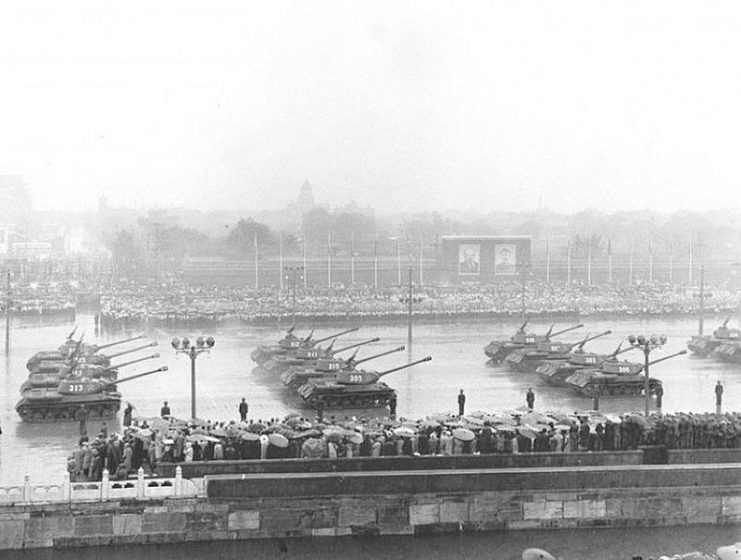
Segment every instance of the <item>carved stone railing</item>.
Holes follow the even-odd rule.
[[[26,474],[23,485],[0,487],[0,505],[19,505],[35,503],[70,503],[95,501],[136,500],[156,500],[178,498],[191,498],[205,495],[203,479],[182,479],[182,470],[178,467],[173,478],[145,478],[143,469],[140,468],[135,479],[110,481],[107,469],[103,471],[102,481],[80,482],[70,482],[69,473],[65,473],[61,484],[31,484],[30,477]]]

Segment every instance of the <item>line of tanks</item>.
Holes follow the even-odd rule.
[[[527,320],[509,340],[494,340],[484,347],[484,352],[493,364],[502,364],[517,372],[536,373],[550,384],[571,389],[584,396],[639,396],[644,394],[645,388],[644,365],[637,362],[619,360],[618,355],[633,349],[632,345],[622,349],[622,342],[611,354],[584,351],[585,344],[595,339],[611,334],[610,330],[570,343],[552,341],[556,337],[583,327],[579,324],[554,332],[552,327],[544,334],[536,334],[527,330]],[[661,380],[649,377],[649,393],[654,394],[663,391]],[[674,356],[668,356],[648,363],[652,365]]]
[[[687,346],[694,355],[704,358],[713,358],[730,363],[741,363],[741,329],[728,327],[729,317],[710,335],[699,335],[694,336],[688,341]]]
[[[305,406],[314,409],[343,408],[347,409],[389,407],[396,399],[396,391],[380,379],[384,376],[431,360],[430,356],[383,371],[372,371],[357,368],[360,364],[404,350],[403,346],[358,359],[358,348],[381,340],[375,338],[335,349],[334,345],[338,337],[360,330],[356,327],[318,339],[313,338],[314,331],[304,338],[295,336],[293,326],[276,345],[260,346],[252,352],[251,357],[258,365],[253,371],[253,375],[268,375],[279,377],[286,387],[295,390]],[[338,354],[354,349],[354,353],[349,358],[340,358]],[[319,343],[333,340],[326,348],[320,348]]]
[[[108,419],[114,417],[120,408],[122,396],[117,389],[118,384],[167,370],[167,366],[122,378],[118,378],[118,369],[145,361],[160,358],[158,353],[115,364],[110,361],[116,358],[156,346],[156,341],[111,354],[103,354],[100,350],[146,338],[142,335],[101,345],[83,343],[84,334],[77,342],[73,338],[75,329],[57,350],[37,352],[26,364],[29,374],[20,389],[21,397],[15,408],[22,420],[29,422],[53,422],[74,420],[76,412],[84,406],[90,419]]]

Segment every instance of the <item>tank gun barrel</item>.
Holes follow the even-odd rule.
[[[580,341],[573,343],[570,344],[570,347],[573,348],[579,346],[583,346],[585,343],[600,337],[605,336],[612,333],[611,329],[603,332],[593,336],[587,337],[584,339]]]
[[[313,344],[317,344],[349,333],[358,331],[360,327],[355,327],[350,329],[349,329],[329,336],[315,340]]]
[[[421,363],[426,362],[432,360],[432,356],[427,356],[423,358],[385,371],[377,373],[379,378],[388,374],[417,365]]]
[[[76,324],[70,333],[67,335],[66,340],[71,340],[76,332],[79,325],[77,324]]]
[[[364,362],[381,357],[394,353],[402,351],[407,348],[403,345],[396,348],[371,356],[353,362],[354,366]]]
[[[618,347],[613,353],[609,355],[609,358],[613,358],[619,355],[634,349],[631,345],[625,348],[621,348],[622,342]]]
[[[96,346],[96,350],[99,351],[105,348],[111,347],[117,345],[122,344],[136,340],[139,340],[147,337],[143,334],[137,336],[126,339],[121,340],[112,342],[105,344]]]
[[[151,347],[155,347],[159,345],[155,340],[145,345],[126,350],[116,353],[108,355],[105,355],[106,358],[111,359],[134,352]]]
[[[525,329],[529,322],[529,320],[525,320],[519,328],[518,331],[524,333],[525,331]]]
[[[655,360],[648,362],[650,366],[669,359],[682,355],[686,354],[687,352],[686,350],[682,350],[680,351],[675,353]]]
[[[333,355],[350,349],[355,348],[372,343],[380,341],[380,337],[376,337],[371,339],[361,342],[350,345],[339,349],[333,350],[328,354]]]
[[[315,329],[312,329],[309,334],[304,338],[302,340],[304,343],[308,343],[312,338],[315,331]]]
[[[583,327],[585,325],[583,324],[579,324],[574,326],[566,328],[556,332],[549,335],[549,338],[557,336]]]
[[[130,376],[114,381],[107,382],[102,384],[102,386],[113,386],[125,382],[129,381],[159,372],[168,371],[168,366],[163,366],[159,368],[154,370],[153,370]]]
[[[160,353],[156,353],[149,356],[144,357],[133,360],[119,364],[112,365],[104,369],[104,371],[110,371],[137,363],[151,359],[155,359],[160,357]]]

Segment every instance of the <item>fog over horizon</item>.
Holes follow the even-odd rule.
[[[302,182],[309,180],[318,203],[341,207],[350,203],[382,213],[534,211],[541,208],[569,214],[592,208],[604,211],[737,210],[741,168],[736,164],[741,115],[741,75],[737,53],[741,51],[741,6],[734,2],[627,2],[611,5],[593,3],[412,1],[406,2],[279,1],[275,2],[113,2],[41,0],[0,6],[0,70],[4,77],[0,118],[0,174],[22,174],[38,210],[90,210],[105,196],[112,207],[165,207],[257,211],[283,208],[296,199]]]

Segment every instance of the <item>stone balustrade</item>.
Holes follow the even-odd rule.
[[[136,479],[110,481],[108,470],[103,471],[102,481],[78,482],[70,482],[68,473],[65,473],[63,481],[59,484],[31,484],[30,477],[26,474],[23,485],[0,487],[0,505],[21,505],[37,503],[73,503],[94,501],[98,502],[122,500],[160,500],[164,498],[190,498],[204,496],[203,479],[183,479],[182,470],[178,467],[173,478],[145,478],[143,469],[139,469]]]

